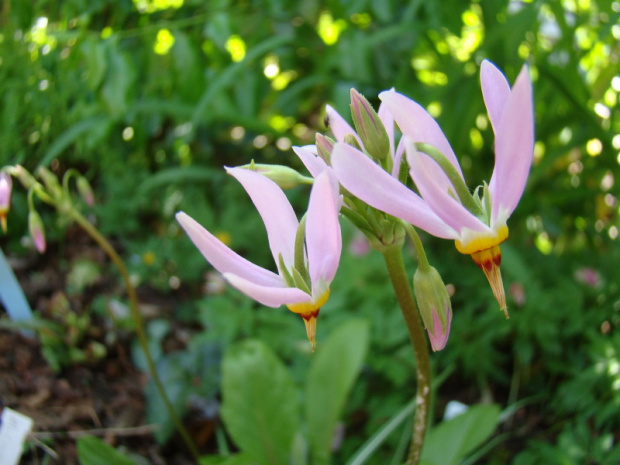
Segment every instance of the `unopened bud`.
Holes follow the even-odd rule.
[[[317,133],[315,137],[316,143],[317,152],[320,157],[324,160],[327,165],[330,165],[331,153],[333,148],[334,142],[333,140],[323,135],[324,134]]]
[[[448,340],[452,315],[451,303],[448,293],[441,277],[435,268],[427,265],[424,269],[418,268],[414,275],[413,281],[414,287],[414,291],[422,319],[427,330],[433,351],[437,351],[444,348]]]
[[[374,158],[379,160],[384,159],[390,155],[390,144],[388,135],[383,123],[375,111],[365,97],[360,94],[355,89],[351,89],[351,104],[352,116],[356,131],[362,142],[367,152]]]
[[[34,186],[37,182],[35,178],[23,166],[19,165],[14,166],[9,168],[9,173],[13,176],[17,178],[26,190],[28,190]]]
[[[355,135],[351,134],[346,134],[344,137],[344,143],[348,144],[361,151],[362,151],[362,149]]]
[[[35,246],[40,253],[44,253],[46,248],[46,244],[44,232],[44,228],[43,223],[39,214],[34,210],[30,210],[28,218],[29,228],[30,234]]]
[[[37,171],[38,176],[41,178],[47,190],[52,197],[56,198],[60,198],[62,195],[62,188],[60,184],[56,175],[45,167],[40,166]]]
[[[253,161],[249,164],[240,167],[243,168],[258,172],[276,183],[283,190],[294,188],[301,184],[312,184],[314,180],[310,177],[303,176],[295,170],[287,166],[281,165],[261,164],[257,164]]]
[[[94,194],[91,186],[87,179],[83,176],[79,176],[76,182],[77,188],[80,195],[83,199],[87,205],[92,207],[94,204]]]
[[[9,211],[10,207],[10,203],[12,188],[12,180],[10,174],[4,170],[0,172],[0,221],[3,232],[6,233],[7,227],[6,217]]]

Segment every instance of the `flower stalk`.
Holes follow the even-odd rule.
[[[422,324],[409,284],[409,280],[404,265],[402,257],[402,243],[387,246],[381,251],[388,271],[389,277],[406,324],[416,359],[416,377],[417,381],[416,406],[411,443],[406,462],[407,465],[417,465],[421,459],[422,448],[426,434],[431,397],[430,383],[431,379],[429,354]]]
[[[149,373],[152,377],[158,392],[164,402],[166,409],[188,449],[196,462],[199,463],[200,457],[197,449],[193,441],[177,415],[167,394],[163,384],[159,376],[152,356],[148,347],[148,343],[143,320],[138,307],[138,303],[135,289],[131,281],[127,270],[123,261],[116,251],[107,239],[82,215],[75,209],[73,208],[68,211],[70,217],[84,229],[87,233],[105,252],[115,265],[120,273],[126,288],[129,301],[131,314],[134,321],[139,343],[144,353]]]

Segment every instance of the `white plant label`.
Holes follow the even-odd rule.
[[[25,439],[31,430],[33,425],[32,419],[20,413],[5,407],[2,411],[0,418],[0,464],[5,465],[17,465],[20,460]]]

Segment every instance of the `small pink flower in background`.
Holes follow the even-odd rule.
[[[7,226],[6,217],[9,211],[10,207],[10,203],[12,188],[12,180],[10,175],[5,171],[0,171],[0,222],[3,232],[7,232]]]
[[[91,207],[94,206],[94,193],[90,184],[86,178],[82,176],[78,176],[76,183],[79,193],[87,205]]]
[[[517,306],[521,307],[525,304],[526,300],[526,296],[525,289],[521,283],[517,282],[514,282],[509,285],[508,292]]]
[[[264,221],[272,254],[278,270],[276,273],[253,264],[233,251],[189,216],[182,212],[176,214],[177,220],[206,259],[235,288],[264,305],[271,307],[287,306],[291,311],[300,315],[304,321],[308,337],[314,351],[316,330],[316,321],[320,309],[328,299],[330,284],[334,277],[338,266],[342,247],[340,226],[338,220],[340,202],[335,179],[329,171],[318,175],[312,188],[306,217],[300,224],[285,194],[276,183],[256,172],[242,168],[231,168],[227,171],[242,184]]]
[[[581,284],[585,285],[592,288],[599,288],[602,284],[602,278],[599,272],[595,269],[591,267],[584,267],[579,269],[574,272],[574,276],[575,280]]]
[[[29,231],[36,248],[42,255],[46,249],[46,244],[43,223],[39,214],[35,210],[31,210],[28,217]]]
[[[414,101],[392,90],[380,93],[380,98],[391,114],[403,134],[411,176],[421,195],[411,190],[354,147],[340,143],[335,144],[332,153],[332,166],[344,188],[371,206],[404,220],[440,238],[453,239],[459,252],[470,255],[486,276],[500,307],[508,317],[504,290],[500,271],[501,253],[499,246],[508,236],[507,220],[516,207],[523,192],[532,162],[534,142],[534,121],[531,83],[526,65],[522,68],[512,89],[502,72],[486,60],[482,63],[480,75],[483,96],[495,136],[495,167],[489,184],[482,186],[475,198],[468,193],[460,167],[449,143],[438,124],[426,110]],[[424,143],[441,153],[452,172],[452,178],[433,157],[417,150],[416,143]],[[465,187],[466,198],[459,197]]]
[[[352,255],[359,257],[367,255],[371,249],[370,243],[363,233],[356,231],[353,236],[349,244],[349,250]]]

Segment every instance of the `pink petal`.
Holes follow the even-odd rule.
[[[311,296],[297,288],[287,287],[282,280],[281,286],[265,286],[231,273],[224,273],[223,276],[231,285],[246,295],[264,305],[271,307],[280,307],[278,306],[294,303],[309,302],[312,300]]]
[[[397,148],[394,154],[393,161],[392,176],[397,179],[399,175],[402,162],[402,158],[405,150],[405,137],[401,137]]]
[[[332,155],[332,165],[340,182],[346,189],[359,198],[370,205],[389,214],[402,219],[438,237],[449,239],[457,238],[458,234],[440,219],[419,196],[385,171],[360,151],[346,144],[336,143]]]
[[[334,108],[329,105],[326,105],[326,113],[325,118],[326,124],[331,131],[338,142],[343,142],[346,135],[349,134],[354,135],[358,143],[363,147],[363,145],[356,132],[348,123]]]
[[[388,136],[390,149],[390,153],[394,158],[395,148],[395,141],[394,130],[395,128],[394,119],[391,113],[386,105],[382,103],[379,108],[377,113],[385,128]]]
[[[525,65],[519,74],[509,97],[506,102],[499,126],[496,133],[495,146],[495,168],[489,186],[492,197],[493,212],[492,219],[496,220],[500,211],[507,217],[513,212],[523,193],[532,162],[534,145],[534,121],[532,89],[527,67]]]
[[[414,142],[421,142],[429,144],[438,149],[450,162],[455,168],[459,174],[463,177],[459,164],[453,151],[447,139],[438,124],[430,114],[421,106],[414,101],[401,94],[394,91],[385,91],[379,94],[381,100],[385,103],[392,114],[403,135],[408,137]]]
[[[474,231],[487,232],[491,230],[479,219],[470,212],[458,201],[453,197],[447,189],[445,181],[439,182],[432,168],[433,165],[438,166],[430,157],[415,150],[411,144],[407,151],[407,158],[410,168],[410,174],[425,201],[435,214],[451,228],[459,233],[455,238],[459,237],[464,227]],[[441,175],[447,179],[442,171]]]
[[[323,173],[316,179],[311,192],[310,197],[306,222],[306,240],[310,277],[313,285],[322,280],[328,285],[333,279],[339,264],[342,246],[341,232],[338,218],[339,208],[339,200],[327,173]]]
[[[313,178],[317,178],[322,172],[329,168],[323,159],[319,157],[316,151],[316,146],[312,145],[308,145],[302,147],[294,146],[293,149],[300,159],[306,168]]]
[[[505,105],[510,95],[510,86],[504,74],[488,60],[484,60],[481,65],[480,76],[481,86],[486,108],[495,134],[497,133]]]
[[[243,186],[252,200],[264,222],[267,232],[270,246],[275,262],[279,264],[280,253],[286,266],[292,265],[294,260],[294,243],[297,230],[299,224],[293,208],[281,188],[274,182],[259,173],[242,168],[227,168],[227,172],[236,178]]]
[[[176,219],[186,232],[192,241],[210,264],[221,273],[225,273],[234,274],[247,280],[263,286],[278,287],[285,286],[283,278],[276,274],[252,263],[234,252],[192,218],[183,212],[176,213]]]

